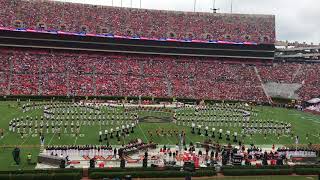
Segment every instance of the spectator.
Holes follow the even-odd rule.
[[[99,6],[84,4],[54,1],[21,1],[1,0],[1,7],[5,7],[2,11],[0,18],[0,26],[14,28],[27,28],[41,30],[56,30],[80,33],[112,34],[122,36],[129,36],[155,38],[166,38],[206,40],[240,41],[244,42],[249,41],[260,43],[269,43],[273,44],[275,41],[275,20],[274,16],[268,15],[262,15],[256,16],[252,15],[230,14],[195,13],[185,12],[166,11],[139,9]]]
[[[11,49],[2,48],[0,54],[0,61],[3,65],[0,69],[0,95],[9,95],[78,96],[136,96],[189,98],[196,99],[205,99],[268,102],[268,98],[263,89],[261,83],[271,82],[286,83],[297,83],[303,85],[297,92],[301,100],[308,100],[320,94],[320,85],[318,77],[320,76],[320,64],[281,63],[271,66],[256,65],[258,73],[253,66],[245,65],[245,59],[224,58],[223,60],[215,58],[179,57],[168,56],[134,55],[112,53],[70,52],[59,50]],[[262,78],[260,82],[258,75]]]

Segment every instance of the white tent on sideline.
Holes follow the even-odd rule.
[[[308,101],[307,102],[311,104],[315,104],[320,103],[320,98],[314,98]]]

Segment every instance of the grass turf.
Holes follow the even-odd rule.
[[[8,127],[9,121],[14,118],[28,115],[34,117],[43,115],[42,110],[34,110],[24,113],[22,111],[16,102],[0,102],[0,128],[5,129],[4,137],[0,140],[0,146],[21,146],[21,156],[22,162],[21,166],[15,166],[11,154],[12,148],[2,148],[0,151],[2,155],[0,159],[0,169],[17,169],[22,168],[24,169],[33,168],[33,166],[28,166],[25,161],[27,152],[31,152],[34,159],[39,152],[39,145],[40,143],[39,136],[29,135],[23,138],[22,138],[16,133],[9,132]],[[280,108],[258,106],[253,108],[257,111],[257,116],[252,118],[267,120],[273,120],[287,122],[291,123],[293,133],[300,136],[300,143],[305,144],[309,143],[318,144],[320,143],[320,116],[313,115],[308,113]],[[191,127],[178,126],[173,123],[148,123],[144,122],[139,124],[135,129],[135,132],[124,139],[123,137],[119,143],[115,138],[109,141],[111,145],[120,145],[127,142],[132,139],[137,138],[147,141],[152,139],[155,142],[159,144],[168,144],[173,145],[178,143],[178,137],[174,136],[156,136],[154,132],[152,138],[149,136],[148,131],[156,132],[156,129],[174,130],[181,131],[183,128],[186,132],[186,143],[193,142],[201,142],[208,137],[191,134]],[[103,126],[99,125],[86,127],[82,127],[80,132],[81,136],[77,138],[72,134],[62,134],[60,139],[58,139],[56,134],[49,134],[45,135],[45,145],[55,145],[100,144],[98,140],[98,131],[106,129],[115,128],[116,124],[110,125],[111,124]],[[244,144],[249,144],[253,143],[257,145],[284,144],[294,144],[295,139],[288,135],[283,135],[279,137],[276,135],[269,135],[265,140],[263,135],[253,135],[252,137],[248,136],[244,137],[240,136]],[[223,131],[230,130],[232,135],[234,131],[240,132],[239,128],[228,127],[224,127]],[[220,141],[220,143],[227,143],[226,139],[218,140],[216,136],[215,141]],[[140,115],[144,115],[149,116],[151,112],[140,112]],[[164,117],[169,115],[166,113],[162,113]],[[157,116],[161,117],[161,113],[157,113]],[[305,139],[308,132],[309,138]],[[121,111],[121,108],[120,108],[115,111]]]
[[[240,177],[222,177],[218,176],[220,177],[201,178],[193,178],[191,179],[206,180],[227,180],[318,180],[318,177],[316,176],[256,176],[248,177],[250,176]],[[167,178],[163,180],[184,180],[184,178]],[[146,179],[143,180],[161,180],[159,179],[154,178],[150,178]]]

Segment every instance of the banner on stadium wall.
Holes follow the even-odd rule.
[[[15,28],[17,29],[12,28],[0,27],[0,30],[19,31],[29,32],[44,33],[58,34],[69,35],[82,36],[101,37],[114,38],[131,39],[135,39],[139,40],[140,39],[145,40],[164,41],[174,42],[199,43],[209,43],[228,44],[232,44],[251,45],[258,45],[258,43],[252,42],[239,42],[225,41],[217,40],[219,41],[211,40],[202,40],[184,39],[164,38],[151,38],[135,36],[122,36],[111,34],[98,34],[88,33],[90,34],[82,33],[77,32],[79,33],[61,31],[51,30],[39,30],[20,28]]]

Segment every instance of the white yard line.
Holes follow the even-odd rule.
[[[28,140],[31,134],[29,134],[20,145],[21,146]]]
[[[0,139],[1,140],[2,140],[10,133],[11,133],[11,131],[9,132],[4,134],[5,135],[1,138]]]
[[[80,135],[82,123],[79,122],[80,126],[79,127],[79,131],[78,135],[80,138]],[[75,137],[75,140],[73,145],[77,145],[76,144],[78,137]],[[100,125],[100,131],[101,129],[101,123]]]
[[[169,139],[167,135],[166,136],[167,141],[171,144],[173,144],[173,142]],[[157,126],[160,130],[161,127],[158,125]]]
[[[140,130],[145,138],[145,139],[148,143],[149,141],[142,129],[139,124],[138,122],[138,126]]]
[[[320,125],[320,122],[315,120],[308,120],[314,122],[315,123],[319,123]]]
[[[29,133],[27,137],[26,136],[26,140],[25,138],[24,141],[19,145],[21,146],[29,139],[32,133]],[[30,112],[30,118],[36,111],[35,109],[31,114]]]
[[[50,145],[56,133],[56,130],[55,132],[51,138],[48,144],[46,145]]]
[[[190,142],[193,142],[191,138],[190,139],[188,135],[187,137],[187,133],[185,131],[186,137]],[[178,126],[178,125],[174,124],[177,129],[181,128]],[[190,128],[188,126],[181,126],[183,127],[187,127]]]
[[[168,136],[166,136],[166,138],[169,142],[170,144],[174,145],[174,143],[170,140]]]
[[[73,145],[76,145],[77,139],[79,138],[76,137]]]

